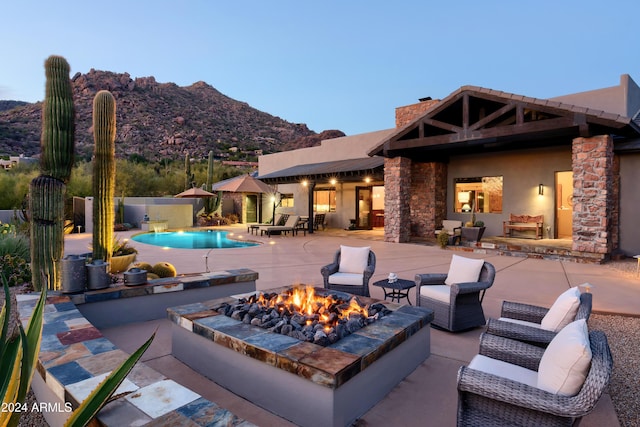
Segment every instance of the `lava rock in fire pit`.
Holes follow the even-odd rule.
[[[335,294],[321,295],[316,294],[314,287],[300,288],[295,287],[281,294],[273,293],[265,293],[238,300],[235,304],[223,303],[217,308],[218,312],[234,319],[278,333],[304,341],[312,342],[319,345],[327,346],[377,320],[391,312],[381,303],[375,303],[368,306],[362,305],[354,296],[348,301]]]

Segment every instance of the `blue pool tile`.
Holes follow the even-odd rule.
[[[205,399],[201,397],[177,409],[176,411],[189,418],[190,418],[199,413],[207,410],[211,408],[217,408],[218,405]]]
[[[41,341],[40,350],[41,352],[56,351],[62,350],[68,347],[61,343],[56,335],[51,335],[43,333]]]
[[[433,320],[433,311],[423,307],[419,307],[405,305],[401,307],[395,312],[399,313],[416,316],[420,318],[429,322]]]
[[[197,312],[206,311],[210,309],[200,302],[196,302],[198,303],[189,304],[176,307],[171,307],[172,311],[178,314],[189,314]]]
[[[231,325],[217,328],[217,330],[225,334],[236,338],[243,339],[254,336],[269,333],[265,329],[255,326],[249,324],[239,323],[240,324]]]
[[[329,346],[329,347],[349,353],[359,355],[367,355],[379,347],[383,343],[381,340],[356,334],[352,334],[348,336]]]
[[[266,334],[260,334],[249,337],[244,341],[246,342],[260,348],[274,352],[278,352],[300,343],[298,339],[283,335],[271,333]]]
[[[209,328],[218,329],[222,327],[236,325],[242,323],[239,321],[226,316],[212,316],[195,320],[194,323],[202,325]]]
[[[83,343],[88,350],[94,355],[111,351],[117,349],[108,339],[104,338],[99,338],[91,340],[85,341]]]
[[[103,301],[115,299],[118,299],[122,296],[120,291],[107,291],[109,292],[86,293],[85,296],[85,303]]]
[[[69,331],[69,327],[68,326],[65,322],[61,322],[57,321],[55,322],[51,322],[43,324],[43,329],[42,334],[45,335],[51,334],[52,335],[56,335],[57,333]]]
[[[419,319],[414,316],[410,315],[406,315],[402,313],[395,312],[378,320],[369,326],[375,326],[377,325],[386,326],[399,329],[409,328],[415,324],[419,324]]]
[[[188,418],[198,426],[209,427],[248,427],[255,425],[239,418],[235,415],[227,410],[219,407],[218,405],[203,398],[200,398],[176,410],[176,412]]]
[[[66,386],[92,377],[93,375],[80,366],[77,362],[70,362],[65,364],[48,368],[48,372],[52,375],[62,384]]]
[[[76,307],[74,303],[70,301],[66,302],[53,304],[58,312],[68,311],[71,310],[76,309]]]
[[[62,322],[79,318],[83,318],[79,311],[76,309],[74,310],[69,310],[61,312],[56,311],[52,312],[44,313],[44,322],[47,323]]]

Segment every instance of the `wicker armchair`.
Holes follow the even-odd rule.
[[[592,355],[591,363],[586,379],[579,392],[573,396],[566,396],[550,393],[535,387],[466,367],[461,367],[458,373],[458,403],[457,426],[566,426],[578,425],[580,419],[592,411],[610,380],[613,367],[613,361],[605,334],[600,331],[590,331],[589,338]],[[488,357],[536,370],[544,349],[514,340],[483,333],[481,337],[480,353]]]
[[[321,273],[323,277],[324,284],[324,288],[348,293],[368,297],[370,296],[369,286],[369,282],[375,271],[376,263],[376,257],[373,251],[369,250],[367,265],[361,274],[340,273],[341,249],[334,254],[334,262],[321,268]]]
[[[528,325],[497,319],[489,319],[487,326],[487,333],[495,335],[518,340],[539,346],[546,347],[556,335],[557,332],[543,329],[538,326],[549,310],[548,308],[508,301],[504,301],[502,307],[501,318],[513,319],[532,323]],[[584,319],[588,321],[592,308],[592,293],[581,293],[579,306],[574,320]]]
[[[429,308],[434,311],[434,318],[432,322],[434,326],[454,332],[485,325],[486,321],[482,306],[482,301],[485,291],[493,284],[496,272],[494,266],[488,262],[484,262],[477,282],[455,283],[449,286],[449,301],[445,302],[422,295],[421,290],[422,286],[444,285],[448,274],[415,274],[417,305]]]

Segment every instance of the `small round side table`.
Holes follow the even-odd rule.
[[[385,300],[390,296],[392,303],[395,299],[399,303],[402,298],[406,298],[409,305],[412,305],[409,298],[409,290],[416,286],[414,281],[403,279],[398,278],[394,283],[389,283],[388,279],[380,280],[373,283],[374,286],[381,287],[384,292],[384,296]]]

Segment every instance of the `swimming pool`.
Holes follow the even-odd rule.
[[[258,243],[231,239],[227,237],[228,231],[205,230],[207,231],[188,231],[144,233],[133,236],[132,240],[142,243],[170,248],[191,249],[212,249],[237,248],[250,247],[259,245]]]

